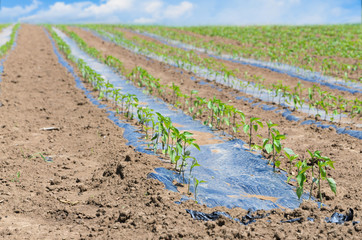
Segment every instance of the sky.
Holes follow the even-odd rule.
[[[361,0],[82,0],[78,1],[72,0],[53,1],[45,0],[1,0],[0,23],[13,22],[40,23],[113,23],[136,24],[187,25],[268,25],[272,24],[293,25],[361,23]]]

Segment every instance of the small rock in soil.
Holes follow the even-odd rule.
[[[124,175],[123,170],[124,167],[120,164],[117,166],[116,173],[116,174],[120,176],[121,179],[124,179]]]
[[[130,217],[130,212],[128,211],[122,211],[124,212],[120,212],[119,215],[118,220],[117,218],[116,222],[125,223]]]

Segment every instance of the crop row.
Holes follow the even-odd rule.
[[[272,26],[274,27],[198,27],[174,28],[158,26],[126,26],[127,28],[145,31],[157,34],[174,40],[193,45],[200,48],[207,49],[220,54],[225,53],[238,57],[244,57],[267,61],[283,63],[300,67],[307,70],[320,72],[324,74],[338,77],[347,80],[356,80],[361,81],[361,73],[362,68],[361,55],[359,50],[362,46],[361,35],[358,25],[346,25],[342,26],[286,27]],[[226,43],[222,41],[206,40],[201,36],[218,37],[235,40],[235,43]],[[198,34],[200,37],[193,36],[190,32]]]
[[[94,91],[98,91],[98,98],[103,99],[107,101],[111,98],[117,114],[121,114],[129,121],[137,120],[141,127],[141,131],[145,133],[145,138],[148,142],[148,147],[152,149],[155,154],[160,152],[165,155],[170,157],[171,162],[174,166],[175,171],[182,173],[184,180],[188,185],[188,195],[190,190],[191,179],[193,177],[195,202],[197,198],[197,186],[204,181],[192,176],[192,172],[194,168],[200,165],[195,157],[193,157],[188,149],[190,147],[194,147],[200,151],[200,148],[192,136],[193,134],[187,131],[181,131],[174,126],[170,118],[166,117],[150,108],[142,106],[139,102],[135,94],[123,94],[119,88],[115,88],[113,84],[106,80],[99,74],[90,67],[81,59],[76,60],[72,55],[69,46],[52,30],[50,26],[46,26],[55,40],[60,50],[72,61],[76,64],[84,79],[88,81],[92,86]],[[111,67],[117,67],[117,69],[122,69],[122,63],[117,59],[109,56],[104,60],[95,48],[89,48],[83,40],[78,37],[74,33],[70,33],[71,37],[75,40],[84,51]],[[192,161],[189,167],[189,177],[186,181],[184,177],[188,161]]]
[[[214,51],[209,48],[197,47],[193,44],[189,44],[181,41],[172,39],[156,34],[152,32],[144,31],[142,25],[140,30],[136,26],[132,26],[131,29],[121,29],[127,32],[127,36],[129,33],[133,34],[142,35],[156,40],[173,47],[182,48],[182,49],[195,51],[200,54],[209,56],[226,62],[227,63],[239,63],[241,67],[243,65],[253,66],[252,72],[259,68],[265,68],[280,73],[284,73],[293,77],[301,78],[303,80],[314,82],[343,91],[346,91],[352,93],[361,92],[355,89],[356,86],[359,90],[361,86],[360,83],[348,81],[319,72],[315,71],[312,69],[304,69],[293,65],[289,65],[284,63],[259,60],[249,58],[241,57],[234,53],[233,55],[217,51]],[[225,43],[218,38],[217,41],[221,41],[221,45]],[[178,32],[178,31],[174,29],[172,30]],[[170,34],[167,31],[166,34]],[[172,33],[171,29],[170,33]]]
[[[180,87],[173,83],[171,87],[160,83],[159,79],[155,78],[144,69],[140,67],[136,67],[129,71],[123,67],[123,63],[113,56],[102,57],[103,54],[94,48],[89,47],[78,35],[63,28],[78,44],[84,51],[101,61],[112,67],[116,68],[121,74],[125,75],[139,87],[144,88],[147,92],[165,100],[170,99],[174,106],[179,108],[194,118],[200,117],[206,114],[207,118],[203,123],[210,126],[212,128],[227,131],[234,137],[241,129],[247,136],[249,144],[249,149],[254,148],[263,150],[265,156],[269,158],[274,167],[279,167],[281,162],[280,160],[282,156],[289,160],[288,181],[292,178],[291,170],[294,162],[299,156],[288,148],[283,148],[281,142],[286,136],[281,134],[275,127],[278,126],[269,121],[263,121],[259,118],[252,117],[248,119],[245,118],[245,114],[240,110],[229,104],[224,103],[220,100],[215,98],[209,99],[198,97],[196,90],[191,91],[189,95],[181,92]],[[314,181],[320,186],[321,180],[327,180],[333,192],[336,192],[336,185],[333,179],[326,177],[326,167],[329,166],[333,168],[333,162],[327,157],[321,156],[320,151],[311,152],[307,150],[311,157],[310,159],[299,160],[296,164],[298,174],[296,177],[298,183],[297,194],[299,198],[303,192],[304,184],[307,178],[307,171],[311,170],[312,180],[312,190]],[[268,137],[263,139],[262,145],[253,144],[253,137],[257,136],[258,129],[265,126],[268,128]],[[318,168],[319,177],[314,176],[314,168]],[[107,93],[107,84],[105,84],[101,91]],[[173,155],[169,154],[172,162]],[[308,161],[312,161],[312,165],[308,164]]]
[[[255,97],[259,97],[262,93],[266,93],[268,97],[268,101],[272,101],[279,104],[284,103],[293,105],[293,110],[297,110],[307,104],[308,116],[311,109],[315,109],[318,115],[324,115],[324,119],[327,120],[327,115],[331,121],[337,120],[336,116],[339,116],[339,123],[343,114],[347,114],[350,119],[361,117],[361,110],[362,106],[361,102],[358,98],[351,100],[346,99],[341,95],[335,95],[327,91],[323,91],[319,86],[314,84],[312,88],[304,88],[300,82],[294,87],[283,85],[282,80],[277,84],[271,84],[268,86],[264,83],[265,79],[256,75],[249,75],[245,71],[244,76],[245,82],[236,78],[238,70],[231,70],[219,62],[212,58],[204,58],[192,51],[187,51],[177,48],[170,47],[165,45],[151,42],[135,37],[132,41],[125,39],[122,33],[118,31],[114,26],[87,25],[88,28],[96,30],[101,34],[105,35],[110,32],[115,42],[123,46],[125,45],[130,48],[135,47],[134,42],[138,50],[144,53],[151,53],[155,54],[166,62],[174,62],[176,66],[194,72],[201,71],[206,68],[206,77],[217,79],[221,77],[221,83],[236,89],[240,89],[246,93],[251,94]],[[319,113],[324,111],[324,114]],[[276,97],[277,101],[274,101]]]
[[[13,27],[12,32],[10,38],[10,40],[4,44],[5,45],[0,46],[0,57],[4,56],[7,52],[13,45],[15,40],[16,33],[18,29],[20,26],[20,24],[17,24]]]

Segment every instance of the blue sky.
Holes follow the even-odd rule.
[[[361,0],[86,0],[82,1],[68,0],[57,1],[41,0],[1,0],[2,6],[0,13],[0,22],[54,23],[127,23],[150,24],[183,25],[253,25],[282,24],[292,25],[311,24],[361,23]]]

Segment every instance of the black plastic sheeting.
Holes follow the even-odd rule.
[[[213,54],[207,54],[211,57],[245,65],[255,66],[256,67],[268,69],[272,71],[280,73],[289,75],[289,76],[301,79],[301,80],[320,84],[325,86],[331,89],[335,89],[341,91],[345,91],[353,94],[358,93],[362,93],[362,88],[359,84],[349,83],[350,87],[340,86],[343,85],[348,85],[346,82],[334,83],[320,80],[323,78],[327,78],[316,72],[309,72],[310,77],[304,77],[297,73],[305,71],[293,66],[289,66],[285,64],[278,64],[281,66],[287,66],[289,69],[280,69],[274,66],[271,66],[269,62],[260,61],[252,59],[238,60],[230,56],[225,56],[227,55],[220,56]],[[191,50],[186,46],[192,46],[178,41],[172,40],[173,43],[170,43],[169,39],[163,37],[152,33],[135,31],[134,32],[156,39],[169,46],[180,48],[184,50]]]
[[[333,223],[340,224],[344,224],[345,222],[352,221],[353,226],[354,225],[360,223],[359,221],[353,221],[354,216],[354,212],[353,209],[349,209],[348,213],[346,215],[339,213],[336,212],[332,214],[332,216],[330,218],[326,217],[325,219],[327,223]]]
[[[13,45],[4,58],[0,60],[0,73],[4,72],[3,71],[3,64],[6,60],[8,56],[9,52],[10,52],[15,48],[17,44],[16,41],[17,43],[18,32],[20,29],[20,27],[19,27],[15,34],[15,37]],[[2,81],[1,77],[1,73],[0,76],[0,82]]]
[[[303,77],[294,73],[282,70],[268,66],[266,66],[256,63],[250,63],[239,60],[234,60],[236,59],[222,57],[210,54],[208,55],[210,56],[219,59],[225,60],[245,65],[249,65],[261,68],[269,69],[269,70],[280,73],[289,75],[289,76],[301,79],[302,80],[314,83],[319,83],[317,84],[323,85],[331,89],[348,92],[353,94],[358,93],[362,93],[362,91],[351,88],[346,87],[331,83],[320,81],[319,82],[317,77],[309,78]]]
[[[268,111],[272,111],[278,109],[276,108],[278,107],[269,105],[263,104],[262,103],[261,107],[263,110]]]
[[[96,99],[91,95],[91,91],[87,90],[80,79],[75,73],[73,68],[62,56],[57,49],[53,40],[49,35],[47,31],[44,30],[47,35],[52,43],[53,49],[55,53],[58,58],[59,63],[60,63],[71,73],[75,80],[76,86],[84,92],[85,96],[89,99],[91,103],[98,107],[102,109],[106,109],[108,114],[108,118],[114,122],[118,126],[124,129],[124,137],[128,140],[127,145],[133,145],[137,151],[146,153],[153,154],[153,151],[148,150],[142,145],[146,145],[146,142],[140,140],[144,135],[140,134],[136,128],[130,124],[126,122],[121,120],[117,117],[115,112],[107,110],[107,106],[102,104]]]
[[[210,221],[214,221],[220,218],[220,216],[224,216],[230,218],[231,218],[231,216],[223,212],[216,211],[209,214],[198,211],[186,209],[186,212],[190,214],[193,219],[197,220]]]
[[[240,96],[236,96],[238,97],[234,97],[238,100],[241,100],[251,103],[253,102],[253,99],[246,97]]]
[[[295,219],[283,220],[282,219],[281,223],[292,223],[297,222],[301,222],[304,220],[301,218],[293,218]],[[307,220],[311,222],[314,222],[314,218],[308,217],[307,216]]]
[[[346,134],[350,136],[358,139],[362,139],[362,131],[354,130],[350,130],[346,128],[337,127],[336,125],[332,124],[328,125],[317,122],[314,120],[306,120],[301,123],[301,125],[311,125],[313,124],[323,129],[327,128],[332,127],[336,129],[337,134]],[[302,119],[298,117],[293,115],[292,111],[289,110],[287,105],[282,103],[280,105],[285,108],[284,111],[278,110],[275,109],[279,108],[273,105],[263,104],[258,103],[255,103],[251,105],[254,107],[258,106],[262,109],[266,111],[272,111],[277,110],[274,112],[279,113],[281,113],[282,117],[289,121],[293,121],[298,122]],[[242,96],[235,96],[236,101],[237,100],[242,100],[248,103],[253,103],[254,99]],[[199,81],[198,84],[203,85],[208,85],[215,88],[215,87],[212,83],[203,81]],[[235,93],[231,93],[232,96]],[[194,80],[196,79],[192,79],[193,77],[190,79]]]
[[[282,117],[283,117],[289,121],[296,121],[297,123],[301,119],[293,115],[291,111],[288,109],[287,108],[288,106],[284,104],[281,104],[281,106],[286,107],[286,108],[282,114],[281,113]],[[260,103],[262,102],[252,103],[252,107],[256,107],[258,106],[262,109],[266,111],[272,111],[276,109],[277,109],[277,107],[272,105],[262,104]],[[236,96],[235,99],[240,100],[247,101],[245,102],[251,103],[255,100],[254,99],[242,96]],[[198,81],[198,84],[203,85],[208,85],[214,88],[216,88],[215,85],[210,82],[200,81]],[[222,89],[217,89],[218,91],[222,91]],[[279,111],[275,111],[278,113],[279,113]]]
[[[293,113],[288,109],[285,109],[283,113],[282,114],[283,118],[284,117],[289,121],[295,121],[297,122],[301,119],[295,116],[291,114]]]
[[[13,24],[5,27],[1,28],[0,29],[0,46],[3,46],[4,45],[11,40],[11,35],[13,31],[13,28],[16,26]]]
[[[259,155],[245,151],[244,142],[240,140],[233,140],[231,141],[225,141],[219,144],[213,144],[201,146],[201,151],[195,151],[195,149],[191,149],[191,154],[197,158],[202,166],[195,169],[192,175],[201,180],[206,180],[207,184],[200,184],[198,188],[198,200],[210,207],[216,206],[237,207],[254,210],[259,209],[271,209],[281,206],[289,208],[294,208],[298,207],[301,201],[297,199],[293,189],[290,185],[286,184],[286,177],[285,173],[273,173],[271,166],[267,165],[265,160]],[[170,106],[160,101],[142,93],[142,89],[139,89],[128,83],[117,75],[108,80],[115,84],[120,84],[123,90],[137,95],[141,102],[147,102],[150,107],[160,112],[164,115],[171,117],[172,121],[183,125],[182,130],[194,130],[202,132],[214,134],[215,139],[223,139],[216,135],[207,127],[178,111],[171,110]],[[119,126],[125,129],[124,137],[129,141],[128,144],[135,146],[137,151],[151,153],[153,153],[145,148],[145,143],[139,140],[143,137],[134,127],[127,123],[119,120],[112,111],[107,111],[111,120]],[[148,176],[159,180],[164,183],[167,189],[177,191],[177,187],[173,184],[175,180],[180,183],[185,183],[185,179],[188,179],[187,172],[184,179],[176,172],[162,168],[158,168]],[[77,87],[83,90],[92,103],[101,108],[106,108],[92,97],[75,74],[72,67],[64,60],[57,50],[52,39],[49,37],[52,42],[54,51],[58,57],[59,62],[69,70],[73,75],[75,79]],[[243,224],[248,224],[263,216],[254,216],[250,213],[243,217],[242,220],[233,219]],[[223,213],[217,212],[207,216],[209,220],[213,219],[217,215],[228,216]],[[275,201],[265,200],[264,196],[273,197]],[[194,216],[201,218],[202,214],[197,214],[193,212]],[[88,57],[88,61],[95,61]],[[191,191],[193,191],[192,181],[191,183]],[[187,199],[187,197],[183,197],[182,201]],[[73,47],[77,45],[73,41]],[[100,68],[108,68],[105,65]],[[308,194],[302,198],[308,198]]]
[[[224,216],[240,223],[240,224],[247,225],[267,216],[268,215],[253,215],[252,210],[240,220],[222,212],[215,212],[208,214],[191,210],[186,210],[194,219],[208,221],[212,221],[217,220],[220,216]],[[109,118],[119,126],[125,129],[125,133],[130,145],[137,146],[136,150],[144,152],[151,153],[150,151],[146,151],[139,139],[142,137],[132,125],[123,122],[116,118],[113,111],[107,111],[109,114]],[[150,177],[158,179],[165,184],[166,188],[177,192],[177,188],[173,183],[174,179],[178,182],[185,182],[181,175],[169,170],[162,168],[157,168],[155,173],[151,173]],[[235,184],[245,190],[250,190],[255,193],[259,191],[267,181],[263,181],[259,182],[256,178],[253,178],[253,174],[243,176],[243,181],[241,182],[227,173],[228,186],[231,183]],[[69,72],[71,72],[75,79],[77,87],[83,90],[92,103],[101,108],[106,108],[91,96],[89,91],[84,86],[74,72],[73,68],[65,61],[56,48],[54,42],[46,32],[51,41],[53,46],[53,49],[57,56],[60,63],[67,68]],[[206,194],[202,201],[208,202],[211,206],[218,206],[218,205],[231,207],[227,202],[223,202],[226,197],[224,191],[218,192],[219,190],[207,189]],[[353,220],[353,210],[350,208],[349,214],[345,215],[338,213],[334,213],[330,218],[326,218],[327,223],[332,223],[343,224],[344,222]],[[278,207],[278,205],[272,205],[270,206],[258,203],[258,198],[252,197],[248,197],[245,199],[250,199],[254,209],[265,209]],[[288,198],[282,198],[279,204],[282,205],[286,205],[290,208],[296,207],[300,204],[297,200],[296,205],[291,206]],[[266,189],[270,187],[271,194],[279,188],[289,187],[282,185],[273,187],[272,183],[268,181]],[[256,166],[256,171],[261,170],[262,174],[271,174],[271,169],[266,169],[260,165],[261,166]],[[213,199],[209,202],[209,194],[213,195],[213,193],[220,196],[224,196],[224,199],[220,200]],[[280,222],[289,223],[301,221],[301,218],[286,220]],[[246,159],[250,158],[253,154],[246,152],[240,148],[238,152],[249,155]],[[199,187],[199,194],[203,192],[202,189],[206,190],[201,184]],[[202,169],[207,174],[213,174],[209,169]],[[279,177],[273,176],[272,180],[278,179]],[[284,181],[285,176],[281,173],[281,177]],[[210,152],[207,153],[210,156],[215,155]],[[203,156],[203,158],[209,159],[209,156]],[[315,221],[311,218],[308,218],[309,221]],[[230,142],[226,142],[222,144],[230,144]],[[245,185],[249,181],[251,185]],[[213,145],[212,144],[209,150],[211,150]],[[293,197],[295,195],[293,191],[292,192]],[[181,200],[185,200],[188,198],[184,198]],[[291,202],[295,202],[294,198]],[[356,224],[360,222],[352,222]],[[264,202],[268,201],[260,200]]]
[[[250,84],[250,87],[244,88],[239,87],[230,85],[229,83],[225,83],[221,75],[212,77],[214,81],[226,86],[232,87],[236,90],[244,92],[249,95],[251,95],[265,102],[272,102],[276,103],[279,102],[283,104],[279,104],[287,108],[293,106],[288,106],[284,104],[288,99],[279,94],[278,101],[274,101],[275,97],[271,96],[269,92],[262,90],[261,92],[257,93],[258,90],[254,83],[248,83],[240,79],[233,79],[235,80],[243,82],[246,84]],[[178,67],[178,64],[177,64],[171,60],[165,59],[161,57],[150,52],[149,53],[145,52],[139,50],[137,44],[133,44],[133,47],[125,46],[121,43],[117,42],[115,43],[137,54],[141,54],[147,58],[155,59],[158,61],[164,62],[170,66]],[[195,66],[194,67],[190,66],[192,70],[187,70],[192,72],[196,75],[200,77],[204,77],[209,78],[210,71],[201,67]],[[297,110],[299,111],[316,115],[318,112],[314,110],[309,110],[308,104],[304,104]],[[107,36],[103,36],[96,32],[90,31],[92,33],[96,36],[100,37],[106,41],[113,42],[111,38],[112,34],[106,33]],[[210,81],[198,81],[197,83],[201,85],[208,85],[218,90],[218,91],[222,91],[222,89],[217,87]],[[327,113],[322,110],[319,110],[319,113],[323,115],[323,112],[327,120],[330,120],[332,116],[328,115]],[[297,119],[293,117],[287,117],[292,121],[296,121]],[[179,71],[175,70],[178,72],[183,73],[182,69]],[[192,81],[196,78],[191,77]],[[248,102],[252,102],[252,100]],[[289,114],[286,115],[289,116]]]
[[[301,120],[299,117],[294,116],[290,110],[287,108],[291,107],[281,102],[281,106],[285,107],[285,111],[281,115],[289,121],[293,121],[298,122]],[[362,131],[356,131],[358,130],[351,131],[344,128],[340,128],[337,132],[337,134],[347,134],[351,136],[356,138],[361,139]],[[313,109],[309,111],[309,107],[307,105],[303,105],[303,107],[297,110],[303,112],[313,114],[311,115],[316,115],[317,111]],[[109,42],[113,42],[112,40],[94,31],[89,30],[85,29],[104,40]],[[222,91],[222,89],[218,88],[210,82],[198,81],[198,84],[203,85],[208,85],[218,90],[218,91]],[[252,103],[254,100],[250,98],[236,96],[236,100],[243,100],[247,102]],[[257,96],[263,101],[269,102],[269,97],[265,94]],[[327,115],[325,116],[327,120],[332,120],[332,116],[325,113],[325,112],[321,110],[319,111],[322,116]],[[261,108],[267,111],[272,111],[269,109],[273,109],[273,106],[268,105],[264,104]],[[314,79],[310,79],[310,81],[318,81],[320,84],[319,77]],[[339,115],[337,115],[333,117],[338,120]],[[341,86],[335,85],[331,84],[337,88]],[[176,66],[171,63],[166,63],[170,65]],[[147,54],[141,53],[143,55],[147,57]],[[192,80],[197,80],[193,77],[191,77]],[[286,101],[282,97],[282,102]],[[304,124],[309,124],[306,120]],[[180,71],[181,75],[184,71]],[[331,85],[330,83],[326,83],[327,85]],[[319,126],[326,126],[324,125],[316,125]],[[253,93],[248,92],[248,94],[252,94]],[[355,91],[354,89],[350,91]],[[279,111],[275,111],[278,113]],[[241,89],[236,89],[239,90]]]
[[[362,131],[355,130],[351,130],[344,128],[337,127],[336,125],[332,124],[329,125],[323,124],[314,120],[306,120],[301,123],[301,125],[312,125],[312,124],[323,129],[331,127],[335,128],[337,133],[340,134],[347,134],[355,138],[362,139]]]
[[[314,120],[308,120],[301,122],[301,125],[315,125],[320,128],[325,129],[331,127],[335,128],[337,134],[346,134],[350,136],[358,139],[362,139],[362,131],[356,130],[352,130],[345,128],[335,126],[337,125],[331,124],[323,124]],[[286,108],[284,111],[280,110],[276,110],[278,107],[272,105],[256,103],[251,105],[254,107],[258,106],[262,109],[266,111],[274,111],[275,109],[275,113],[281,113],[281,114],[286,120],[298,122],[302,119],[298,117],[293,115],[292,111]],[[251,103],[254,101],[253,99],[241,96],[236,96],[235,99],[240,100],[242,100],[246,102]],[[281,104],[281,106],[286,107],[288,106]]]
[[[362,131],[354,130],[350,130],[345,128],[337,127],[337,126],[333,124],[327,125],[321,123],[314,120],[306,120],[301,123],[301,125],[311,125],[313,124],[323,129],[327,128],[332,127],[336,129],[337,134],[346,134],[350,136],[358,139],[362,139]],[[262,109],[266,111],[272,111],[276,110],[275,112],[277,113],[281,113],[282,117],[289,121],[293,121],[298,122],[302,119],[298,117],[293,115],[292,111],[289,110],[287,105],[282,103],[280,105],[285,108],[284,111],[278,110],[275,109],[279,108],[273,105],[263,104],[262,105],[260,102],[252,104],[252,108],[258,106]],[[254,99],[242,96],[235,96],[235,99],[240,100],[242,100],[248,103],[253,103]],[[215,88],[215,87],[212,83],[203,81],[199,81],[198,84],[203,85],[208,85]],[[192,79],[193,77],[190,78],[195,81],[195,79]],[[232,92],[231,95],[235,95]]]
[[[233,218],[229,215],[223,212],[213,212],[209,214],[197,211],[187,209],[186,212],[188,212],[194,219],[208,221],[216,221],[221,215],[235,221],[243,225],[247,225],[252,223],[259,219],[266,217],[269,214],[263,215],[252,215],[253,211],[249,210],[248,214],[242,217],[242,219]],[[117,125],[125,129],[124,135],[127,136],[128,144],[135,146],[137,151],[152,153],[146,149],[141,145],[145,143],[140,140],[142,136],[134,127],[127,123],[120,121],[115,115],[113,111],[107,111],[111,120]],[[173,183],[175,179],[178,182],[185,182],[181,175],[173,171],[162,168],[157,168],[156,173],[152,173],[148,176],[159,180],[165,184],[166,188],[177,192],[177,188]],[[48,34],[48,36],[51,40],[53,47],[53,49],[57,56],[60,63],[68,69],[72,74],[75,79],[77,87],[83,90],[92,103],[101,108],[105,108],[105,106],[99,103],[99,101],[93,98],[88,90],[83,85],[79,78],[75,74],[73,69],[62,57],[57,50],[53,41]],[[326,218],[327,222],[342,224],[346,221],[351,221],[353,218],[353,211],[352,208],[347,216],[342,214],[334,213],[331,218]],[[232,207],[222,200],[220,201],[213,199],[209,205],[213,206],[222,205]],[[300,217],[299,218],[281,221],[283,223],[289,223],[301,221]],[[254,209],[261,208],[267,209],[268,207],[253,203],[251,205]],[[251,186],[244,188],[246,189],[250,188],[253,192],[254,190],[255,184],[254,179]],[[205,193],[212,195],[215,190],[209,189]],[[250,198],[252,202],[258,202],[258,198]],[[223,192],[218,193],[215,195],[220,195],[220,194],[226,198]],[[230,182],[233,182],[233,176],[229,177]],[[187,197],[183,197],[181,201],[187,200]],[[277,204],[273,206],[268,206],[273,208],[278,207]],[[244,185],[247,181],[243,182],[237,183]],[[309,221],[315,221],[312,218],[308,218]],[[360,222],[353,222],[354,225]],[[288,202],[288,199],[282,200]],[[266,170],[270,173],[270,169]],[[256,189],[260,188],[260,184]],[[198,192],[202,192],[200,188]],[[283,202],[278,203],[283,205]],[[265,185],[265,182],[261,183]],[[176,202],[179,204],[182,202]],[[299,204],[298,204],[293,206],[295,207]],[[200,186],[201,189],[204,187]],[[208,197],[203,199],[208,199]]]
[[[261,219],[266,217],[270,214],[253,215],[253,211],[249,210],[248,214],[244,216],[243,216],[241,220],[237,218],[233,218],[228,214],[223,212],[217,211],[213,212],[210,214],[203,213],[203,212],[186,209],[186,212],[190,214],[193,219],[198,220],[209,221],[213,221],[217,220],[222,216],[223,216],[239,223],[243,225],[248,225],[252,223],[256,222],[257,219]]]
[[[258,219],[262,219],[270,215],[269,214],[253,215],[253,211],[250,209],[247,215],[243,216],[241,220],[237,218],[233,218],[228,214],[223,212],[217,211],[213,212],[209,214],[197,211],[186,209],[186,212],[190,214],[192,218],[196,220],[209,221],[216,221],[222,216],[226,217],[239,223],[244,225],[248,225],[254,222]],[[344,224],[346,222],[352,221],[352,224],[355,225],[361,223],[358,221],[353,221],[354,214],[353,209],[349,209],[347,215],[342,214],[337,212],[333,213],[331,217],[326,217],[325,220],[328,223]],[[282,223],[292,223],[297,222],[301,223],[304,219],[300,217],[292,219],[279,221]],[[315,221],[314,218],[308,217],[307,218],[308,221],[313,222]]]
[[[66,41],[71,48],[73,55],[80,57],[91,67],[96,71],[104,76],[116,87],[120,87],[122,91],[136,95],[140,102],[147,103],[148,106],[163,115],[171,118],[172,122],[181,125],[180,130],[195,131],[204,134],[211,134],[209,138],[217,140],[219,143],[200,146],[200,152],[194,148],[190,148],[191,155],[195,157],[201,165],[201,167],[194,168],[192,175],[198,179],[208,181],[199,185],[197,197],[199,202],[205,204],[210,207],[220,206],[233,207],[240,207],[246,209],[272,209],[280,206],[288,208],[294,208],[298,207],[301,201],[297,197],[294,191],[294,188],[286,183],[287,178],[285,173],[274,173],[271,166],[268,165],[266,160],[260,155],[246,151],[243,141],[236,139],[229,141],[223,139],[219,134],[214,132],[208,127],[179,111],[172,110],[171,106],[151,96],[144,94],[142,90],[127,82],[105,65],[98,62],[88,56],[78,48],[74,41],[66,37],[63,32],[61,37]],[[185,171],[185,180],[176,172],[162,168],[158,168],[148,176],[154,178],[164,183],[165,187],[173,191],[177,191],[174,181],[182,183],[189,180],[189,173]],[[109,113],[109,118],[117,124],[125,129],[124,137],[140,152],[147,152],[144,142],[139,140],[142,136],[129,124],[120,122],[110,110]],[[75,76],[78,87],[82,88],[94,104],[99,105],[98,101],[91,98],[76,76]],[[193,178],[191,178],[190,191],[194,192],[194,185]],[[307,194],[302,198],[308,198]],[[269,196],[272,200],[267,200]]]
[[[192,153],[199,161],[201,167],[195,168],[193,175],[208,182],[198,186],[198,201],[210,207],[221,206],[225,206],[229,208],[238,207],[255,210],[260,209],[270,209],[277,208],[281,206],[294,209],[299,206],[300,202],[296,196],[294,190],[290,185],[286,184],[286,175],[283,173],[274,173],[271,166],[268,166],[265,160],[259,155],[246,151],[240,143],[240,140],[231,140],[223,143],[201,146],[201,151],[192,151]],[[156,179],[164,183],[166,189],[177,191],[177,187],[173,184],[176,182],[185,183],[181,175],[165,168],[156,168],[154,173],[150,173],[149,177]],[[193,182],[191,182],[190,191],[194,192]],[[307,194],[303,199],[309,198]],[[271,200],[266,200],[269,196]],[[188,178],[186,174],[186,182]]]

